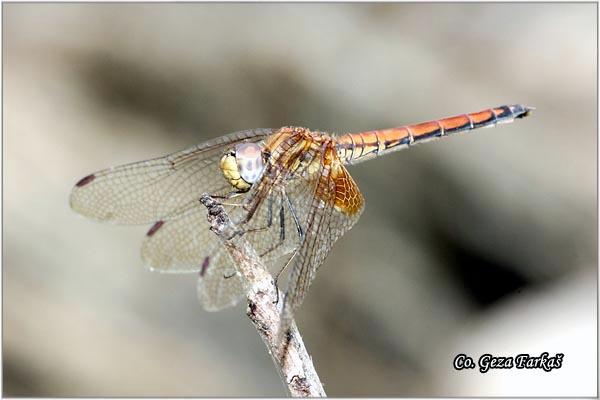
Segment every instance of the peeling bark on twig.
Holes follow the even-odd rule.
[[[294,321],[284,343],[278,343],[278,330],[280,325],[281,307],[283,301],[276,303],[277,299],[283,300],[283,294],[277,292],[272,275],[268,271],[252,247],[229,218],[222,206],[208,195],[203,195],[200,199],[201,203],[208,208],[208,218],[212,230],[219,238],[229,253],[239,273],[245,278],[248,307],[246,312],[263,340],[288,391],[292,397],[326,397],[325,392],[302,340]]]

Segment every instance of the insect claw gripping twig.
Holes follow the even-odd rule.
[[[325,392],[302,340],[296,325],[293,321],[281,344],[279,331],[282,306],[275,301],[279,295],[273,279],[254,249],[243,235],[237,234],[241,231],[230,219],[222,205],[215,200],[209,195],[203,194],[199,200],[208,210],[208,219],[211,231],[215,233],[228,252],[238,272],[242,275],[245,286],[248,305],[247,314],[269,351],[279,374],[290,395],[294,397],[326,397]]]

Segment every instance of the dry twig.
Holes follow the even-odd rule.
[[[226,248],[238,271],[245,279],[248,305],[247,314],[263,340],[272,358],[280,376],[292,397],[326,397],[325,392],[304,345],[295,323],[292,324],[283,347],[278,342],[278,331],[280,324],[281,307],[282,301],[276,302],[277,299],[283,299],[281,293],[278,294],[272,277],[252,247],[229,218],[222,206],[208,195],[203,195],[199,201],[208,208],[208,218],[212,230],[218,237]]]

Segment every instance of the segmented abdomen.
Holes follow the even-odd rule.
[[[516,118],[522,118],[528,115],[532,108],[517,104],[497,107],[474,113],[459,115],[437,120],[394,128],[356,133],[345,134],[336,139],[336,147],[340,158],[346,164],[358,163],[368,159],[394,151],[400,150],[416,144],[444,136],[480,128],[494,126],[500,123],[510,123]]]

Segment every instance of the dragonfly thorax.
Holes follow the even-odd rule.
[[[237,145],[235,149],[230,151],[223,155],[220,162],[220,167],[226,180],[235,188],[241,191],[248,191],[254,183],[258,181],[262,175],[264,167],[263,160],[262,148],[258,145],[254,143],[244,143]]]

